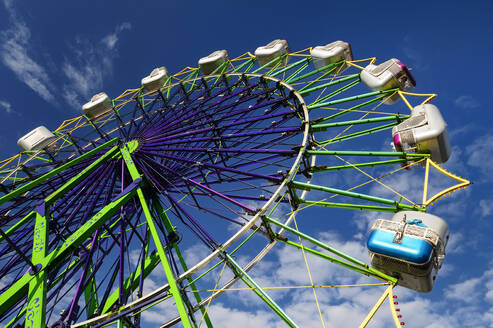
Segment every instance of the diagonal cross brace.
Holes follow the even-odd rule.
[[[116,214],[124,204],[128,202],[134,196],[142,179],[136,179],[131,185],[126,188],[123,192],[91,218],[87,221],[78,229],[61,245],[36,263],[41,265],[41,271],[32,276],[27,273],[15,282],[13,285],[0,295],[0,315],[4,314],[8,310],[25,296],[28,291],[29,286],[31,282],[45,272],[46,268],[55,265],[63,260],[70,255],[73,249],[79,246],[97,229],[102,226],[105,222]]]

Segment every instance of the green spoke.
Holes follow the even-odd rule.
[[[282,309],[277,303],[273,300],[268,295],[251,277],[228,253],[223,253],[227,261],[232,267],[236,274],[264,301],[287,325],[294,328],[299,327],[294,322]]]
[[[311,184],[295,181],[291,181],[290,184],[295,188],[306,190],[316,190],[334,194],[337,194],[350,197],[389,205],[398,206],[402,208],[411,209],[416,208],[413,206],[401,204],[399,202],[385,198],[367,195],[365,194],[342,190],[340,189]]]

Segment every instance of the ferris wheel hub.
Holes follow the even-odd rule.
[[[138,139],[134,139],[130,141],[126,143],[125,144],[125,145],[129,152],[132,153],[138,149],[141,144]]]

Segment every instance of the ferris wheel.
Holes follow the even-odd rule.
[[[164,67],[156,68],[142,80],[141,87],[127,90],[114,99],[101,92],[83,106],[83,115],[64,122],[52,132],[42,125],[18,140],[21,153],[0,162],[0,321],[4,327],[101,327],[105,326],[136,327],[144,326],[145,314],[158,307],[164,319],[160,326],[206,327],[222,326],[213,316],[214,304],[232,292],[254,295],[282,326],[308,327],[274,290],[310,290],[312,297],[310,302],[320,327],[325,327],[326,318],[320,291],[344,287],[378,291],[374,304],[348,320],[354,326],[366,327],[384,302],[389,304],[388,315],[399,327],[402,320],[396,310],[393,289],[397,284],[422,292],[431,291],[443,260],[448,237],[447,222],[425,210],[445,194],[465,187],[471,183],[439,166],[451,156],[445,122],[438,108],[430,103],[437,95],[409,93],[416,83],[406,66],[395,58],[377,64],[376,58],[354,59],[349,43],[340,41],[291,53],[287,41],[279,39],[233,59],[222,49],[198,60],[198,68],[188,67],[173,75]],[[290,254],[302,257],[307,284],[291,286],[264,285],[267,280],[258,278],[257,265],[280,249],[289,249]],[[339,250],[318,232],[352,229],[346,218],[353,217],[366,225],[365,213],[377,213],[367,241],[370,263]],[[313,277],[309,265],[313,257],[329,270],[337,266],[337,274],[348,279],[327,281]],[[419,198],[406,182],[406,176],[422,174]],[[439,189],[430,187],[433,173],[456,181]]]

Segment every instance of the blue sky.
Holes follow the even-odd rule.
[[[103,90],[114,97],[126,89],[140,86],[140,79],[155,67],[165,65],[170,72],[176,72],[186,66],[195,66],[198,59],[218,49],[227,49],[232,58],[277,38],[288,39],[292,51],[340,40],[350,41],[356,58],[378,57],[381,61],[395,56],[411,67],[417,82],[416,92],[432,92],[440,95],[434,102],[441,110],[448,124],[454,151],[452,158],[445,166],[474,182],[473,187],[432,209],[449,221],[453,237],[443,274],[436,289],[427,296],[401,290],[402,308],[410,327],[436,327],[493,326],[493,263],[491,259],[493,229],[489,223],[493,213],[493,152],[492,114],[489,110],[490,83],[493,24],[491,18],[493,3],[488,1],[415,1],[411,2],[381,1],[371,3],[366,1],[338,2],[251,1],[243,2],[220,1],[198,2],[175,1],[142,3],[133,1],[47,2],[3,0],[0,12],[0,155],[5,158],[17,152],[16,140],[39,124],[54,129],[64,120],[79,115],[81,106],[95,93]],[[366,256],[359,235],[364,231],[355,225],[353,231],[319,231],[325,238],[362,257]],[[268,322],[269,314],[257,309],[254,315],[244,313],[239,305],[235,310],[219,303],[215,310],[219,317],[249,318],[260,324]],[[333,317],[343,317],[348,296],[341,295],[339,308],[334,307]],[[411,325],[415,318],[419,324]]]

